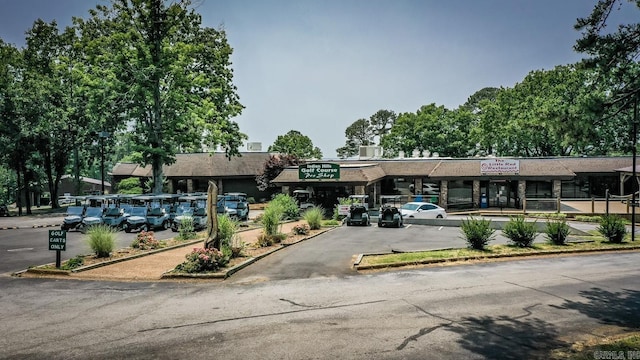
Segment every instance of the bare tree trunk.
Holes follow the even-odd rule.
[[[208,185],[207,200],[207,237],[204,244],[204,248],[213,248],[220,249],[220,241],[218,232],[217,209],[217,202],[218,188],[214,181],[209,181]]]

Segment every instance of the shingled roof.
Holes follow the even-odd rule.
[[[340,179],[324,180],[312,180],[308,181],[300,180],[297,167],[290,167],[282,171],[273,181],[276,185],[283,185],[293,183],[309,182],[318,183],[365,183],[368,185],[374,183],[387,175],[378,164],[373,164],[369,163],[360,165],[351,163],[341,163],[340,174]]]
[[[247,152],[238,157],[232,157],[230,161],[223,153],[213,153],[177,154],[175,163],[171,165],[167,165],[163,166],[163,172],[166,177],[180,177],[184,178],[199,177],[227,177],[254,176],[262,172],[266,161],[268,160],[271,154],[264,152]],[[113,176],[124,177],[130,176],[139,177],[148,177],[152,176],[152,170],[150,165],[143,167],[136,164],[126,163],[119,163],[114,166],[112,173]]]

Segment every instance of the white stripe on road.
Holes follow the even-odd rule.
[[[13,252],[28,251],[34,250],[34,248],[20,248],[16,249],[8,249],[7,251],[9,252]]]

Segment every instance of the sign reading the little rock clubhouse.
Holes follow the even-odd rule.
[[[340,179],[340,165],[333,163],[310,163],[308,164],[303,164],[299,165],[299,180],[336,180]]]

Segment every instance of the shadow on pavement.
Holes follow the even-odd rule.
[[[640,329],[640,291],[624,289],[619,292],[612,292],[598,288],[592,288],[580,292],[580,295],[586,299],[586,302],[567,301],[561,306],[556,308],[575,310],[606,325],[613,325],[623,327],[632,330],[636,330]]]

